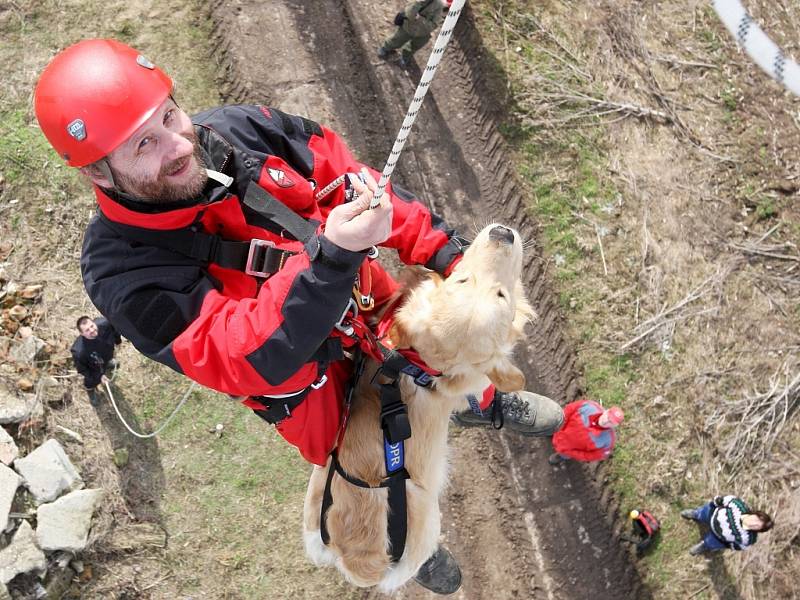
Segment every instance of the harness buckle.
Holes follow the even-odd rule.
[[[358,314],[358,307],[354,299],[350,297],[347,305],[340,318],[334,326],[334,328],[343,333],[349,337],[353,336],[355,332],[354,327],[350,324],[344,322],[348,317],[355,318]],[[347,314],[352,310],[352,316]]]
[[[274,271],[266,271],[269,253],[269,248],[275,248],[276,244],[270,241],[255,238],[250,241],[249,249],[245,269],[245,273],[252,276],[263,278],[267,278],[272,275]]]
[[[310,387],[315,390],[319,389],[320,388],[327,382],[328,378],[327,379],[327,374],[323,374],[323,375],[317,382],[310,384]]]

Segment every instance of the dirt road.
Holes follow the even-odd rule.
[[[452,440],[452,483],[444,505],[445,540],[464,568],[464,585],[457,598],[627,599],[648,597],[627,554],[614,537],[608,515],[614,512],[613,502],[601,493],[589,470],[574,464],[553,468],[546,463],[550,443],[488,432],[455,431]],[[396,63],[379,61],[374,51],[390,31],[394,5],[348,0],[342,3],[331,0],[221,0],[212,7],[218,51],[228,100],[265,103],[328,124],[346,139],[359,158],[381,168],[420,76],[420,69],[401,70]],[[535,237],[535,226],[528,222],[495,121],[502,104],[490,87],[503,89],[498,72],[485,55],[467,9],[451,43],[401,159],[395,180],[418,193],[452,224],[469,234],[476,224],[496,220],[515,225],[527,238]],[[528,377],[528,387],[567,403],[580,392],[574,380],[574,357],[561,336],[558,312],[548,288],[541,257],[531,250],[524,270],[529,294],[540,316],[519,359]],[[429,598],[422,588],[410,584],[401,597]],[[424,64],[428,52],[422,51],[416,59]]]

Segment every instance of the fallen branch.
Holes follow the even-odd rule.
[[[720,279],[720,273],[718,272],[709,277],[696,287],[685,297],[680,301],[668,309],[663,309],[656,315],[648,319],[635,327],[633,332],[642,331],[632,339],[621,346],[618,351],[623,352],[627,349],[643,340],[652,333],[664,325],[718,310],[718,306],[693,313],[668,319],[667,317],[675,313],[704,296],[711,290],[711,284]]]
[[[675,323],[682,320],[717,311],[720,307],[716,306],[711,308],[701,310],[696,312],[683,315],[666,320],[660,321],[648,329],[643,333],[621,346],[619,350],[620,354],[623,352],[629,347],[642,340],[650,334],[663,326]]]
[[[731,429],[726,435],[726,441],[722,449],[723,458],[732,468],[732,477],[745,461],[751,466],[765,458],[786,426],[788,418],[800,405],[800,371],[791,377],[787,375],[790,366],[786,363],[770,378],[769,387],[765,392],[746,394],[740,398],[725,402],[705,421],[708,427],[724,428],[730,423]]]

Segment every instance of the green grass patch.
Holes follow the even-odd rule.
[[[777,216],[778,212],[778,209],[774,200],[768,197],[763,197],[757,206],[755,213],[759,221],[768,219]]]

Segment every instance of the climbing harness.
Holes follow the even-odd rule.
[[[171,421],[186,401],[191,393],[197,385],[195,382],[192,382],[180,401],[173,410],[164,422],[154,431],[146,434],[135,431],[127,422],[122,415],[117,405],[110,386],[109,382],[105,382],[105,388],[110,401],[119,419],[127,430],[136,437],[142,439],[146,439],[154,437],[160,433]]]
[[[739,0],[714,0],[714,8],[721,20],[729,31],[735,38],[738,44],[763,71],[795,94],[800,96],[800,65],[786,56],[782,50],[770,39],[747,12]]]

